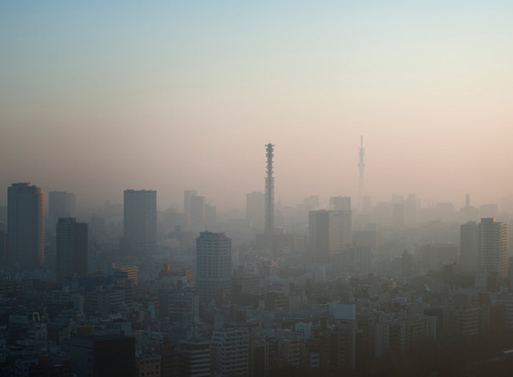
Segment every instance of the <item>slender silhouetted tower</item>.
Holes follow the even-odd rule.
[[[364,188],[364,170],[365,166],[364,159],[363,136],[362,135],[361,138],[361,146],[359,152],[359,165],[358,163],[359,171],[359,187],[358,191],[359,195],[359,204],[363,209]]]
[[[270,143],[266,145],[267,169],[266,171],[267,175],[265,181],[265,233],[269,234],[273,233],[274,227],[274,186],[273,167],[274,145]]]

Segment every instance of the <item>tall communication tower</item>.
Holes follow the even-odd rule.
[[[274,229],[274,185],[273,168],[274,146],[271,142],[264,147],[266,147],[267,167],[266,171],[267,175],[265,179],[265,233],[269,234],[273,233]]]
[[[364,159],[363,136],[362,135],[361,138],[361,144],[359,152],[359,165],[358,163],[359,170],[359,189],[358,187],[359,199],[360,205],[363,206],[364,190],[364,170],[365,166]]]

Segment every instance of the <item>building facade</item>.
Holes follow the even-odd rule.
[[[8,188],[8,252],[7,254],[8,264],[15,266],[21,270],[33,270],[44,265],[44,195],[39,187],[25,183],[16,183]]]
[[[130,254],[143,255],[147,255],[153,253],[156,248],[156,224],[157,220],[156,201],[157,196],[156,191],[150,190],[124,190],[124,239],[127,250]]]
[[[231,294],[232,279],[231,274],[232,270],[231,263],[231,239],[223,233],[201,232],[199,237],[196,240],[196,284],[197,292],[200,298],[200,302],[206,303],[215,297],[216,293],[221,290],[227,295]]]

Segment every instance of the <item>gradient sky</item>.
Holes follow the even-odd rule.
[[[1,1],[0,11],[0,204],[6,204],[6,189],[12,182],[27,181],[42,187],[43,191],[62,190],[76,192],[79,203],[98,205],[107,199],[121,204],[123,189],[157,189],[160,207],[183,203],[183,190],[194,188],[222,209],[245,206],[245,193],[264,190],[265,158],[264,143],[275,143],[276,196],[284,205],[294,205],[309,195],[357,195],[359,135],[364,135],[366,151],[366,190],[376,200],[388,200],[392,194],[418,193],[424,204],[451,200],[462,206],[466,192],[475,204],[499,201],[500,197],[513,191],[513,1],[330,1],[162,1],[142,2],[120,1]]]

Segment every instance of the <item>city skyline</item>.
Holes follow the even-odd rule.
[[[367,6],[347,3],[327,3],[315,8],[301,1],[294,6],[284,3],[239,4],[228,1],[215,6],[202,1],[196,6],[157,2],[151,5],[108,3],[69,4],[59,1],[48,4],[0,4],[0,44],[5,58],[0,74],[0,118],[1,130],[0,205],[6,205],[6,188],[13,182],[33,182],[46,191],[64,190],[76,193],[80,205],[99,205],[105,200],[121,203],[121,192],[128,187],[157,190],[165,206],[181,203],[183,190],[194,187],[221,209],[244,208],[245,193],[263,190],[261,145],[270,141],[277,146],[275,159],[276,201],[291,206],[313,193],[325,198],[338,195],[358,196],[358,150],[361,134],[365,139],[365,189],[377,202],[393,195],[415,193],[427,203],[450,201],[461,203],[468,192],[476,203],[491,203],[513,192],[513,179],[495,167],[497,158],[507,162],[513,155],[510,145],[513,89],[511,41],[513,30],[509,17],[513,4],[503,1],[488,3],[455,1],[450,4],[373,2]]]

